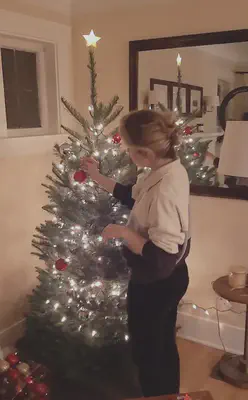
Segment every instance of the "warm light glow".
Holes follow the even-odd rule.
[[[180,67],[182,62],[182,59],[179,53],[178,52],[177,61],[177,66]]]
[[[97,47],[97,43],[101,38],[96,36],[93,30],[91,30],[89,35],[83,35],[83,36],[86,41],[87,48],[88,47],[92,47],[96,48]]]

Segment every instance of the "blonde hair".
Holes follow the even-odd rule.
[[[158,157],[162,158],[177,159],[177,147],[180,143],[179,136],[179,130],[175,122],[176,122],[171,112],[159,112],[151,110],[142,110],[138,111],[135,111],[128,114],[121,119],[120,128],[120,134],[128,144],[133,146],[150,148]]]

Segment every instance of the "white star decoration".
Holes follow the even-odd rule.
[[[89,35],[83,35],[83,36],[86,41],[87,47],[91,47],[91,46],[95,48],[96,48],[96,46],[97,42],[102,38],[95,36],[95,34],[93,30],[91,30]]]

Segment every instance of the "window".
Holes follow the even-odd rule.
[[[41,128],[41,124],[39,104],[39,99],[36,62],[36,53],[6,48],[2,48],[1,51],[4,90],[6,114],[7,125],[7,129]]]
[[[0,125],[5,127],[5,132],[4,137],[32,136],[42,134],[48,134],[55,133],[58,120],[57,97],[55,61],[55,52],[53,44],[44,44],[34,41],[24,40],[5,37],[0,35],[0,103],[4,105],[2,113],[0,111]],[[51,84],[51,76],[55,78]],[[3,132],[0,132],[1,137]]]

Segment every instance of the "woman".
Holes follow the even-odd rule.
[[[123,253],[132,272],[128,292],[128,325],[132,346],[134,360],[138,367],[141,387],[145,397],[179,393],[180,370],[178,353],[175,335],[177,308],[180,301],[187,289],[189,280],[187,266],[185,260],[189,252],[190,244],[188,232],[189,226],[188,210],[189,206],[189,183],[187,173],[177,157],[177,150],[179,131],[170,113],[163,114],[150,110],[142,110],[128,114],[122,119],[120,127],[120,134],[125,147],[134,163],[139,167],[147,167],[152,171],[142,178],[133,186],[125,186],[99,173],[97,162],[89,157],[82,160],[82,167],[87,171],[91,178],[125,205],[129,207],[131,211],[127,226],[112,224],[105,228],[102,235],[105,241],[115,238],[123,238],[125,243]]]

